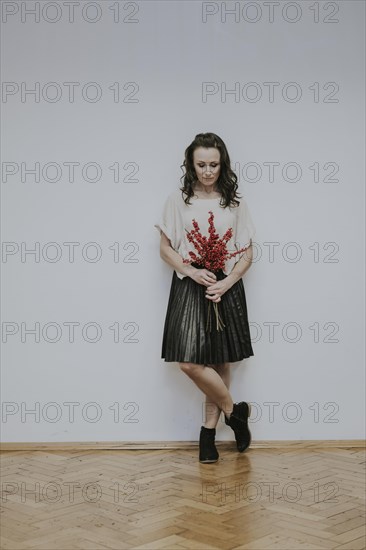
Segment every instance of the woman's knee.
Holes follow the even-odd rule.
[[[179,365],[181,370],[186,374],[191,377],[194,377],[199,371],[199,369],[203,366],[194,363],[184,362],[180,362]]]

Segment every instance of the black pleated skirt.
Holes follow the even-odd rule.
[[[205,297],[207,287],[196,282],[187,276],[181,280],[173,270],[172,279],[164,326],[161,357],[167,362],[190,362],[204,365],[236,362],[254,355],[251,342],[250,331],[248,319],[245,292],[242,278],[237,281],[228,291],[221,296],[221,301],[216,304]],[[216,274],[217,280],[223,280],[226,276],[221,269]],[[219,325],[223,330],[217,330]],[[202,267],[192,263],[196,267]]]

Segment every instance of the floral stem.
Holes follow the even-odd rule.
[[[218,331],[222,331],[225,326],[226,326],[223,321],[220,315],[218,304],[219,303],[213,303],[214,309],[215,309],[216,321],[216,330]],[[207,317],[206,328],[206,332],[208,329],[211,333],[211,301],[209,301],[208,306]]]
[[[219,309],[219,305],[218,303],[214,303],[216,315],[217,325],[216,323],[217,329],[218,330],[223,330],[223,327],[225,327],[225,325],[220,315]]]

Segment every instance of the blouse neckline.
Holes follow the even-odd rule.
[[[221,196],[217,197],[208,199],[197,198],[197,197],[193,199],[196,201],[200,201],[198,200],[205,201],[220,200],[221,200]]]

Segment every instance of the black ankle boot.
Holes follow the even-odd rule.
[[[215,445],[215,440],[216,428],[207,428],[201,425],[201,429],[199,443],[199,461],[202,463],[212,463],[218,461],[219,455]]]
[[[247,448],[248,448],[251,442],[251,434],[248,425],[248,418],[250,417],[251,409],[251,405],[245,402],[238,403],[234,403],[232,412],[228,420],[225,414],[225,423],[233,429],[235,436],[238,451],[243,452]]]

